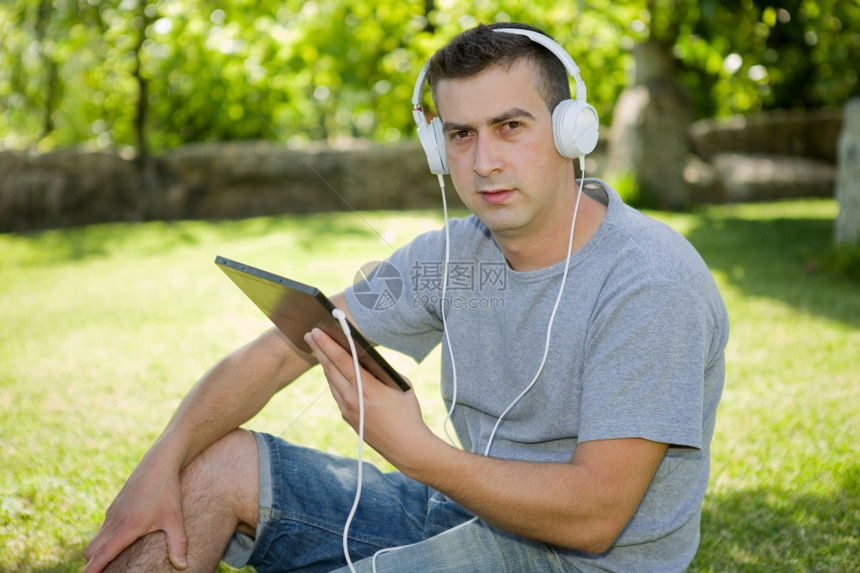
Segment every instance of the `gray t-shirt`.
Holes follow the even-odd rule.
[[[639,437],[671,445],[632,520],[608,552],[598,556],[564,551],[583,571],[680,571],[686,568],[698,547],[701,506],[708,480],[710,443],[725,373],[724,350],[728,336],[728,315],[713,278],[696,250],[676,232],[624,204],[616,192],[600,180],[586,180],[583,191],[608,206],[607,215],[590,241],[572,256],[565,290],[552,327],[549,354],[538,381],[498,426],[489,455],[500,458],[548,462],[568,462],[579,441]],[[452,421],[464,449],[482,454],[499,416],[534,378],[543,355],[551,311],[561,284],[565,261],[530,273],[511,270],[488,230],[476,217],[451,220],[446,320],[457,372],[456,405]],[[387,297],[366,297],[373,283],[347,289],[347,301],[359,328],[373,341],[421,360],[442,340],[441,294],[445,239],[443,230],[424,234],[393,254],[386,263]],[[454,395],[451,356],[443,343],[441,392],[448,407]]]

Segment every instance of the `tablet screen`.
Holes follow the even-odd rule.
[[[296,347],[305,352],[312,353],[311,349],[304,340],[304,335],[314,328],[319,328],[336,341],[349,353],[349,343],[339,323],[332,315],[335,305],[321,292],[316,288],[219,256],[214,261]],[[407,391],[411,387],[361,334],[351,323],[350,329],[361,366],[387,385]]]

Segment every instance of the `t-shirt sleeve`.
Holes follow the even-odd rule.
[[[597,311],[587,339],[582,386],[581,419],[579,441],[636,437],[667,443],[673,447],[702,449],[704,374],[712,337],[705,303],[694,291],[680,284],[641,278],[619,287]]]
[[[420,362],[438,345],[441,339],[442,323],[439,313],[439,303],[441,295],[441,275],[444,262],[444,235],[440,232],[430,232],[419,236],[409,244],[397,250],[386,260],[382,262],[362,280],[346,289],[345,293],[348,306],[357,326],[367,338],[378,344],[401,352]]]

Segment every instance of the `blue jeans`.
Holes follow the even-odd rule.
[[[519,572],[578,571],[573,565],[551,547],[514,536],[474,519],[469,512],[436,491],[397,472],[385,473],[365,463],[360,504],[349,529],[349,553],[357,571],[386,573],[467,572]],[[355,496],[357,464],[354,460],[292,445],[276,437],[255,433],[260,455],[260,507],[255,539],[237,532],[224,554],[224,561],[238,568],[249,563],[260,573],[277,572],[347,572],[342,543],[342,532]]]

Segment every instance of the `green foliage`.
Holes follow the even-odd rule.
[[[230,1],[214,4],[205,0],[5,0],[0,8],[0,147],[49,149],[82,143],[100,148],[145,145],[153,152],[191,142],[243,139],[283,139],[297,146],[305,141],[360,137],[390,143],[414,136],[409,100],[416,74],[425,59],[449,37],[479,22],[518,20],[533,23],[556,37],[579,62],[590,96],[606,125],[611,122],[613,105],[627,81],[631,50],[637,42],[652,39],[672,44],[679,65],[678,76],[694,97],[698,116],[797,106],[839,105],[860,91],[855,62],[860,61],[860,6],[856,0],[792,0],[776,6],[770,0],[597,0],[559,3],[551,0],[483,0],[471,3],[431,0]]]
[[[767,0],[696,1],[672,0],[680,9],[673,12],[685,15],[678,24],[678,34],[674,39],[675,53],[683,67],[681,78],[689,87],[694,87],[697,79],[702,89],[691,89],[699,117],[780,108],[835,106],[843,104],[850,96],[860,93],[856,64],[860,55],[860,4],[854,0],[793,0],[777,3]]]

